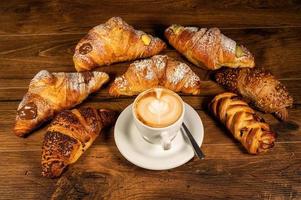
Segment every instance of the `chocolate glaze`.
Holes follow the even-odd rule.
[[[84,55],[92,51],[93,48],[91,44],[89,43],[85,43],[81,45],[79,49],[79,53],[83,55]]]
[[[82,74],[84,78],[84,81],[86,84],[89,83],[89,82],[94,76],[92,72],[83,72]]]
[[[27,104],[26,104],[20,109],[17,111],[17,113],[20,118],[20,119],[25,120],[31,120],[36,118],[37,116],[37,107],[35,103],[31,102]]]

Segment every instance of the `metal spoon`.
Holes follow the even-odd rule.
[[[188,137],[191,143],[196,155],[201,159],[204,159],[205,157],[205,155],[201,150],[197,143],[193,137],[191,133],[183,121],[182,126],[184,130],[184,131]]]

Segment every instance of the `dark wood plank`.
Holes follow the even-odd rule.
[[[175,169],[164,171],[153,171],[142,169],[133,165],[124,159],[114,145],[93,145],[58,181],[56,185],[53,184],[58,180],[50,180],[40,176],[40,150],[5,152],[0,153],[0,177],[3,183],[1,198],[6,199],[15,199],[20,196],[24,199],[43,199],[49,197],[54,193],[58,197],[74,197],[71,199],[82,197],[89,199],[174,199],[218,199],[278,199],[299,199],[300,181],[299,177],[301,164],[301,149],[299,143],[280,143],[276,149],[272,152],[258,156],[246,155],[242,153],[234,145],[204,145],[203,149],[208,156],[205,160],[195,159],[182,166]],[[14,192],[10,191],[14,188]]]
[[[147,29],[153,28],[156,23],[156,29],[174,23],[189,25],[215,26],[228,28],[229,27],[265,27],[296,26],[300,27],[301,23],[300,6],[300,2],[291,0],[289,1],[282,0],[278,1],[242,1],[238,0],[230,1],[214,1],[182,0],[176,1],[167,0],[163,1],[153,0],[144,0],[139,2],[130,0],[125,3],[123,0],[115,1],[105,0],[100,2],[96,0],[84,1],[78,0],[70,1],[55,1],[51,0],[41,1],[31,0],[27,1],[21,0],[13,0],[11,1],[1,1],[0,6],[1,17],[0,20],[0,34],[55,34],[63,32],[68,33],[72,33],[77,32],[84,33],[92,26],[102,23],[112,16],[120,16],[138,28]]]

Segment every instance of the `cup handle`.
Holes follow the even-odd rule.
[[[162,146],[164,150],[169,150],[171,147],[171,140],[169,136],[168,132],[164,131],[165,132],[161,132],[160,137],[161,135],[161,140]]]

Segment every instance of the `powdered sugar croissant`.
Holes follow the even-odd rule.
[[[293,102],[293,98],[289,94],[285,86],[270,73],[260,68],[248,69],[232,69],[227,68],[219,70],[215,73],[215,78],[217,82],[231,91],[236,92],[240,94],[246,99],[250,101],[258,108],[262,111],[269,113],[275,113],[277,117],[283,120],[287,120],[288,116],[287,108],[292,106]]]
[[[164,42],[158,38],[152,36],[144,32],[139,30],[135,30],[132,26],[129,25],[119,17],[113,17],[104,24],[99,25],[90,30],[86,36],[77,44],[73,58],[76,70],[79,71],[91,70],[97,66],[106,65],[118,62],[133,60],[139,58],[143,58],[152,56],[157,54],[165,48],[166,46]]]
[[[254,58],[250,52],[246,48],[241,45],[237,45],[235,41],[229,38],[222,34],[218,28],[211,28],[209,29],[205,28],[189,27],[185,27],[178,25],[173,25],[165,30],[165,35],[171,45],[186,57],[190,61],[196,65],[202,67],[206,69],[213,70],[217,69],[223,66],[234,68],[241,67],[255,67]]]
[[[156,55],[151,58],[137,61],[131,64],[125,74],[121,76],[116,78],[114,82],[111,86],[109,90],[110,95],[114,96],[125,95],[129,96],[138,94],[141,92],[153,87],[160,86],[167,88],[176,92],[181,92],[196,95],[200,93],[200,78],[191,70],[189,66],[182,62],[173,59],[165,55]]]
[[[44,122],[52,118],[54,114],[64,109],[70,108],[80,103],[87,98],[89,94],[98,90],[102,85],[108,81],[109,77],[106,73],[100,72],[69,73],[50,73],[46,70],[42,70],[31,80],[28,91],[21,102],[18,107],[14,131],[17,136],[23,136],[30,132],[39,126]]]

